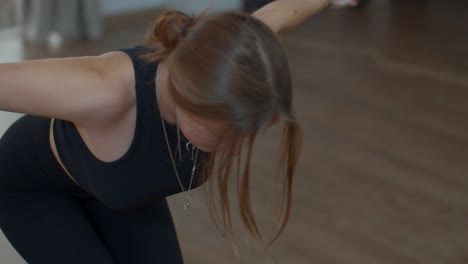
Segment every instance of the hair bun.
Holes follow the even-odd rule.
[[[177,45],[181,39],[185,36],[187,32],[194,22],[194,19],[186,14],[178,11],[166,11],[161,14],[148,31],[145,38],[146,45],[156,46],[156,48],[164,50],[168,52],[172,51]]]

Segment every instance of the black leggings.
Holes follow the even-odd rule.
[[[53,156],[49,143],[48,131],[50,122],[49,118],[26,115],[18,119],[6,132],[0,140],[0,228],[17,252],[30,264],[45,264],[66,263],[70,264],[97,263],[101,264],[122,263],[141,264],[168,263],[183,263],[176,233],[166,199],[161,200],[147,207],[125,212],[117,212],[107,207],[76,185],[64,172]]]

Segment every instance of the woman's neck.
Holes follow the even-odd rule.
[[[170,94],[169,89],[168,81],[169,73],[165,62],[161,61],[158,66],[158,71],[156,75],[156,94],[159,110],[166,121],[172,124],[176,124],[176,105],[173,99]]]

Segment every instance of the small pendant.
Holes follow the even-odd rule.
[[[184,205],[184,209],[186,210],[190,207],[191,201],[191,200],[190,196],[186,195],[185,198]]]
[[[186,144],[186,150],[189,151],[190,151],[190,145],[193,145],[189,140]]]

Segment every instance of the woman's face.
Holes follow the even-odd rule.
[[[200,118],[190,113],[185,111],[178,107],[176,107],[176,118],[182,133],[193,144],[198,148],[203,151],[208,152],[223,151],[226,147],[226,141],[223,142],[223,132],[226,127],[226,124],[219,122],[212,121]],[[238,143],[237,143],[235,152],[235,156],[239,156],[243,140],[239,139]],[[220,143],[217,149],[216,146],[219,141]]]

